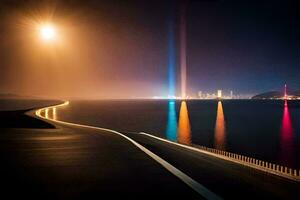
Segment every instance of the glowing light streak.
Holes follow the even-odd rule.
[[[186,9],[184,5],[182,8],[180,20],[180,60],[181,78],[181,95],[184,100],[186,97],[186,63],[187,65],[186,56]]]
[[[181,104],[179,116],[178,131],[178,142],[183,144],[187,144],[187,145],[191,144],[191,128],[190,123],[187,106],[186,101],[182,101]]]
[[[287,100],[287,85],[285,83],[284,96],[284,100]]]
[[[175,68],[176,64],[175,59],[176,61],[175,48],[175,44],[174,29],[174,25],[173,12],[172,14],[171,12],[170,17],[168,24],[168,58],[167,62],[168,68],[168,88],[169,86],[168,96],[175,96],[175,86],[176,88],[175,79]]]
[[[53,120],[57,120],[57,110],[55,106],[52,110],[52,114]]]
[[[221,101],[218,101],[217,114],[215,125],[214,138],[214,147],[218,149],[223,150],[225,149],[225,138],[226,132],[224,116],[223,110],[222,103]]]
[[[293,161],[293,146],[292,148],[293,142],[293,132],[292,123],[290,117],[289,110],[287,102],[287,100],[284,100],[284,107],[282,119],[280,134],[281,149],[280,156],[280,160],[285,162],[286,163],[290,163],[290,165]]]
[[[49,108],[45,109],[45,118],[48,119],[49,117],[49,109],[47,109]]]
[[[168,115],[166,131],[166,138],[169,140],[173,141],[177,141],[177,120],[176,111],[175,102],[176,101],[172,100],[168,102]]]

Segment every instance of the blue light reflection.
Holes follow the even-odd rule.
[[[174,100],[170,100],[169,102],[168,100],[168,116],[167,121],[166,134],[166,138],[169,140],[177,142],[177,124],[176,107],[175,102]]]

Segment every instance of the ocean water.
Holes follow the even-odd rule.
[[[189,145],[193,144],[216,148],[260,159],[290,167],[299,168],[300,164],[300,101],[288,101],[286,105],[282,100],[225,100],[221,101],[213,100],[194,100],[182,101],[160,100],[103,100],[99,101],[71,101],[69,105],[57,110],[57,119],[71,122],[113,129],[124,133],[129,132],[145,132],[181,143]]]

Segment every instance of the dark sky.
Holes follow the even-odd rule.
[[[167,95],[168,91],[168,71],[167,67],[168,49],[168,25],[173,17],[175,23],[174,30],[176,38],[176,52],[179,52],[179,19],[181,6],[186,3],[187,11],[187,95],[195,95],[198,90],[205,92],[213,92],[218,89],[229,90],[242,94],[253,94],[269,90],[280,90],[286,81],[290,89],[300,89],[300,55],[300,21],[299,6],[296,2],[284,0],[280,1],[201,1],[196,0],[184,1],[143,0],[73,1],[11,1],[1,1],[0,42],[0,93],[15,93],[56,97],[116,98],[121,97],[145,97]],[[32,27],[44,21],[49,21],[58,27],[58,34],[62,40],[49,47],[38,41],[36,30]],[[176,86],[178,95],[180,91],[180,70],[178,57],[176,71],[177,77]]]

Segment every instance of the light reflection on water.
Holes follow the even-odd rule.
[[[285,100],[284,105],[282,120],[281,124],[280,137],[280,157],[279,159],[285,163],[287,163],[292,164],[293,150],[293,146],[292,148],[293,142],[293,129],[289,112],[288,103],[287,105],[287,100]]]
[[[225,143],[226,131],[224,115],[223,110],[222,102],[218,100],[217,113],[215,125],[214,136],[214,147],[221,150],[225,150]]]
[[[45,118],[49,118],[49,109],[47,109],[49,108],[45,109]]]
[[[191,129],[187,106],[186,101],[182,101],[181,103],[179,115],[178,132],[178,142],[184,144],[191,144]]]
[[[166,134],[166,138],[169,140],[173,141],[177,141],[177,122],[176,109],[175,102],[174,100],[170,100],[168,103],[167,120]]]
[[[57,120],[57,110],[55,106],[52,110],[52,118],[53,120]]]

